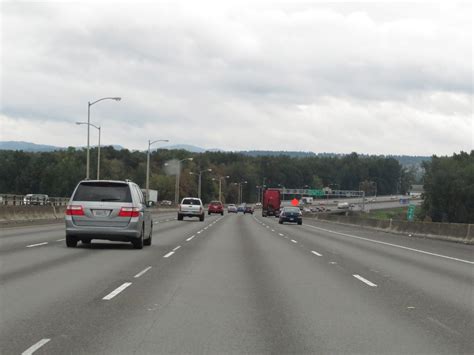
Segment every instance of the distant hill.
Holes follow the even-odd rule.
[[[45,152],[65,149],[64,147],[60,147],[49,145],[44,145],[27,142],[21,141],[0,141],[0,150],[19,150],[31,152]]]
[[[236,151],[234,152],[254,157],[265,156],[288,156],[292,158],[323,157],[342,157],[348,154],[344,154],[323,152],[318,153],[297,151],[281,151],[259,150],[250,150],[246,151]],[[45,152],[68,149],[66,147],[62,147],[50,145],[35,144],[35,143],[20,141],[0,141],[0,150],[20,150],[30,152]],[[387,155],[397,160],[402,166],[420,168],[423,161],[427,161],[432,160],[430,156],[389,155],[388,155]],[[179,150],[186,150],[195,153],[213,152],[224,151],[224,150],[216,148],[208,149],[192,145],[184,144],[177,145],[172,145],[163,147],[158,149]],[[118,151],[125,148],[117,144],[112,146]],[[366,154],[358,154],[362,156],[369,156]],[[75,147],[79,149],[83,147]]]
[[[195,153],[203,153],[207,151],[213,152],[220,151],[224,151],[221,149],[216,148],[208,149],[202,148],[197,146],[185,144],[180,144],[176,145],[173,145],[161,147],[160,149],[175,150],[184,150]]]
[[[0,150],[13,150],[31,152],[47,152],[67,149],[67,147],[63,147],[48,145],[37,144],[28,142],[18,141],[0,141]],[[112,145],[114,149],[119,150],[124,149],[121,145]],[[78,149],[85,147],[74,147]],[[91,145],[91,147],[95,147],[95,145]],[[111,145],[106,145],[109,146]]]

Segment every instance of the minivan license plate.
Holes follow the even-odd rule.
[[[93,210],[93,215],[97,217],[104,217],[109,215],[110,214],[110,210]]]

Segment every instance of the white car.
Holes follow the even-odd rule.
[[[198,217],[200,221],[204,221],[204,216],[205,216],[203,203],[202,203],[201,199],[193,197],[186,197],[182,199],[181,203],[178,208],[178,212],[177,219],[181,221],[185,217]]]
[[[229,204],[227,207],[227,212],[230,213],[237,213],[237,206],[236,208],[235,204]]]

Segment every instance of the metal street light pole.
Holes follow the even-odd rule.
[[[201,190],[202,182],[201,184],[202,178],[202,173],[208,171],[208,172],[212,172],[212,169],[209,168],[209,169],[200,170],[199,173],[198,190],[198,197],[201,198]]]
[[[122,99],[119,97],[105,97],[92,102],[88,102],[88,110],[87,131],[87,143],[86,164],[86,179],[89,179],[90,175],[89,173],[90,171],[90,124],[91,126],[90,119],[90,107],[95,104],[101,101],[106,100],[112,100],[119,101]]]
[[[152,141],[148,140],[148,148],[147,157],[146,176],[146,202],[148,202],[149,198],[149,185],[150,165],[150,159],[151,149],[151,145],[158,142],[169,142],[169,140],[160,139],[158,140]]]
[[[177,171],[176,177],[175,194],[175,203],[178,204],[179,202],[179,190],[180,180],[181,162],[188,160],[191,161],[194,159],[191,156],[190,158],[186,158],[178,161],[177,165],[178,170]]]
[[[76,122],[77,125],[88,125],[88,132],[89,130],[89,126],[93,126],[94,128],[98,129],[99,134],[98,137],[98,149],[97,168],[97,180],[100,180],[100,158],[101,140],[101,126],[97,126],[91,123],[85,122]],[[88,137],[89,139],[89,134]]]

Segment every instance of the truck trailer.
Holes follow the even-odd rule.
[[[263,194],[262,209],[262,217],[271,216],[278,216],[279,211],[281,206],[281,198],[280,191],[276,189],[266,189]]]

